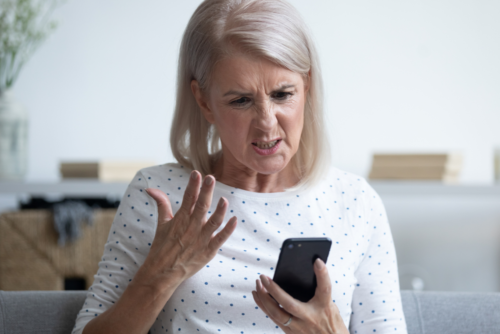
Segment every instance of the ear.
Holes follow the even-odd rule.
[[[206,98],[204,97],[197,81],[193,79],[191,82],[191,89],[199,107],[205,118],[209,123],[214,124],[214,117],[213,113],[209,107],[207,103]]]

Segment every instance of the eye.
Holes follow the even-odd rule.
[[[250,99],[246,97],[242,97],[242,98],[235,100],[231,102],[230,103],[230,104],[237,105],[243,105],[250,101]]]
[[[277,92],[274,97],[280,100],[286,100],[294,94],[290,92]]]

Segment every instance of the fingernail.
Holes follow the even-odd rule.
[[[213,182],[213,180],[211,176],[207,176],[205,182],[206,185],[211,185]]]
[[[261,281],[259,280],[257,280],[258,286],[258,287],[261,291],[265,289],[264,288]]]
[[[150,195],[149,190],[149,188],[145,188],[145,190],[148,194],[149,195]]]
[[[221,208],[223,207],[225,202],[224,201],[223,197],[221,197],[218,204],[218,207]]]
[[[324,265],[323,261],[319,258],[318,257],[315,261],[314,265],[315,265],[317,269],[322,269]]]
[[[267,287],[270,285],[270,282],[267,276],[263,275],[261,275],[261,280],[266,288]]]
[[[195,170],[194,169],[191,173],[191,178],[194,180],[198,179],[197,178],[197,174]]]

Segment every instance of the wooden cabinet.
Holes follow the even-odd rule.
[[[62,247],[57,244],[58,236],[54,227],[52,215],[49,210],[27,210],[8,212],[0,215],[0,290],[64,290],[65,280],[72,279],[79,279],[84,280],[84,286],[86,290],[92,285],[114,217],[117,209],[102,209],[93,211],[94,217],[92,225],[81,224],[81,235],[79,239]]]

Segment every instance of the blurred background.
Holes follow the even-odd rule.
[[[419,290],[500,291],[500,184],[495,173],[495,154],[500,146],[500,2],[491,0],[375,1],[289,0],[302,14],[313,34],[320,57],[325,88],[325,108],[335,166],[368,179],[385,204],[397,250],[401,288]],[[89,286],[90,276],[56,260],[57,240],[52,236],[41,242],[27,232],[36,221],[52,221],[51,213],[18,217],[18,209],[34,207],[33,198],[47,202],[79,197],[106,199],[97,220],[108,221],[128,182],[61,181],[60,163],[66,161],[98,161],[105,160],[150,161],[159,164],[174,161],[168,139],[175,100],[177,60],[181,37],[190,17],[201,1],[68,0],[56,8],[52,15],[58,25],[23,67],[11,92],[27,112],[27,170],[21,181],[0,181],[0,213],[4,212],[4,246],[15,232],[37,244],[37,254],[51,263],[60,281],[49,286],[11,285],[11,289],[70,289]],[[451,152],[462,154],[459,176],[452,185],[436,180],[388,180],[369,178],[375,154],[447,154]],[[103,248],[85,244],[81,240],[74,252],[83,258],[93,246],[97,262]],[[0,289],[8,290],[6,277],[13,281],[15,264],[0,271]],[[17,249],[13,246],[3,248],[4,260]],[[46,227],[38,234],[51,233]],[[15,223],[20,218],[25,225]]]

